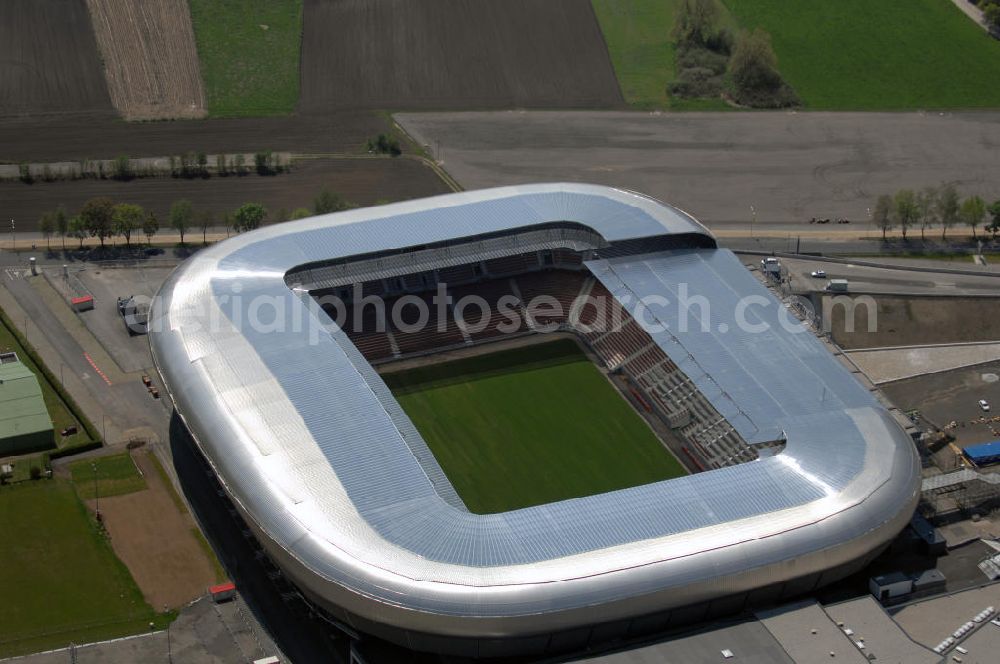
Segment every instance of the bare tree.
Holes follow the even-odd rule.
[[[918,218],[920,226],[922,243],[925,240],[925,230],[936,222],[937,218],[937,199],[938,193],[936,188],[932,186],[927,186],[922,191],[917,194],[917,198]]]
[[[872,213],[872,219],[875,225],[882,230],[883,236],[883,241],[885,241],[887,231],[893,229],[893,216],[894,206],[892,197],[886,194],[882,194],[877,200]]]

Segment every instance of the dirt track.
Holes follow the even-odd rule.
[[[361,152],[367,139],[387,129],[385,119],[371,112],[343,112],[334,114],[295,116],[258,119],[222,119],[129,123],[105,117],[89,116],[49,118],[16,118],[0,119],[0,160],[14,163],[106,158],[113,158],[122,154],[132,157],[160,156],[191,151],[207,153],[253,151],[266,149],[304,153]]]
[[[624,104],[590,0],[506,0],[499,2],[456,0],[305,0],[300,108],[307,110],[342,108],[431,108],[610,107]]]
[[[0,116],[31,114],[91,112],[113,117],[114,113],[105,84],[101,63],[89,17],[84,0],[3,0],[0,4]]]
[[[134,457],[144,475],[149,488],[141,492],[100,499],[100,509],[115,552],[129,569],[148,603],[158,611],[166,607],[176,608],[205,593],[208,586],[215,582],[215,570],[193,534],[196,525],[189,513],[179,511],[147,453],[138,451]],[[93,509],[93,500],[87,503]]]
[[[207,209],[217,212],[231,211],[248,201],[262,202],[272,214],[281,209],[292,210],[298,207],[309,207],[317,194],[327,187],[357,204],[368,205],[383,199],[393,201],[429,196],[450,191],[431,169],[419,161],[403,158],[310,159],[297,165],[292,173],[269,177],[254,175],[189,179],[161,177],[121,182],[106,180],[65,181],[27,185],[17,181],[0,183],[0,199],[5,218],[16,218],[18,230],[34,230],[41,214],[61,204],[69,211],[77,211],[88,198],[107,195],[115,200],[136,203],[154,212],[164,228],[170,204],[180,198],[190,199],[196,209]]]
[[[108,87],[113,104],[126,119],[196,118],[205,116],[205,100],[193,30],[186,0],[158,0],[154,2],[139,0],[87,0],[98,42],[103,56]]]

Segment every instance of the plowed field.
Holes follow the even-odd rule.
[[[306,0],[304,9],[300,107],[305,110],[344,108],[435,108],[606,107],[623,104],[621,94],[602,35],[589,0],[504,0],[500,2],[457,0]]]
[[[196,118],[205,115],[205,99],[187,0],[159,0],[152,2],[141,0],[87,0],[97,38],[105,62],[105,73],[112,102],[126,119]]]
[[[0,116],[54,113],[97,112],[110,115],[114,113],[108,94],[90,20],[84,0],[3,0],[0,4]]]

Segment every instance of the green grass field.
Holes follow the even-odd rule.
[[[749,28],[760,26],[771,33],[781,72],[808,108],[838,110],[877,110],[992,107],[1000,106],[1000,42],[990,38],[948,0],[914,0],[907,2],[871,2],[867,0],[838,0],[834,2],[797,2],[792,8],[786,0],[723,0],[742,26]]]
[[[76,420],[53,386],[46,380],[45,376],[33,362],[12,332],[0,320],[0,352],[16,352],[20,361],[30,368],[39,381],[46,406],[54,425],[54,442],[60,447],[86,442],[88,437],[82,426]],[[63,439],[58,432],[72,425],[77,425],[78,433]]]
[[[0,657],[38,651],[148,631],[151,620],[159,630],[172,618],[173,614],[157,614],[146,603],[127,569],[116,557],[108,541],[100,532],[69,482],[57,479],[25,483],[0,489],[0,523],[3,529],[3,544],[0,548],[0,577],[3,581],[4,601],[0,603]]]
[[[129,453],[118,454],[73,462],[69,466],[72,480],[81,499],[90,500],[98,496],[103,498],[136,492],[147,488],[146,482],[139,473]]]
[[[793,9],[786,0],[721,0],[728,12],[723,21],[732,28],[763,28],[771,33],[781,73],[809,110],[886,110],[1000,107],[1000,42],[990,38],[948,0],[872,3],[867,0],[797,3]],[[665,88],[675,77],[675,55],[670,36],[679,0],[592,0],[626,101],[637,107],[679,110],[717,110],[730,108],[720,100],[671,100]]]
[[[302,0],[189,0],[190,7],[209,112],[212,116],[264,116],[290,113],[296,108],[299,91],[299,67],[302,26]]]
[[[660,481],[686,474],[680,464],[664,447],[641,418],[571,340],[558,341],[415,369],[382,376],[408,415],[415,424],[466,505],[473,513],[494,513]]]

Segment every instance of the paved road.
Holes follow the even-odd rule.
[[[848,218],[855,236],[867,229],[867,209],[881,193],[954,181],[965,194],[977,193],[992,201],[1000,196],[1000,113],[741,113],[509,112],[396,114],[396,119],[420,144],[425,144],[450,174],[467,189],[540,181],[585,181],[630,188],[678,205],[713,227],[748,230],[754,205],[759,229],[809,230],[809,218]]]

